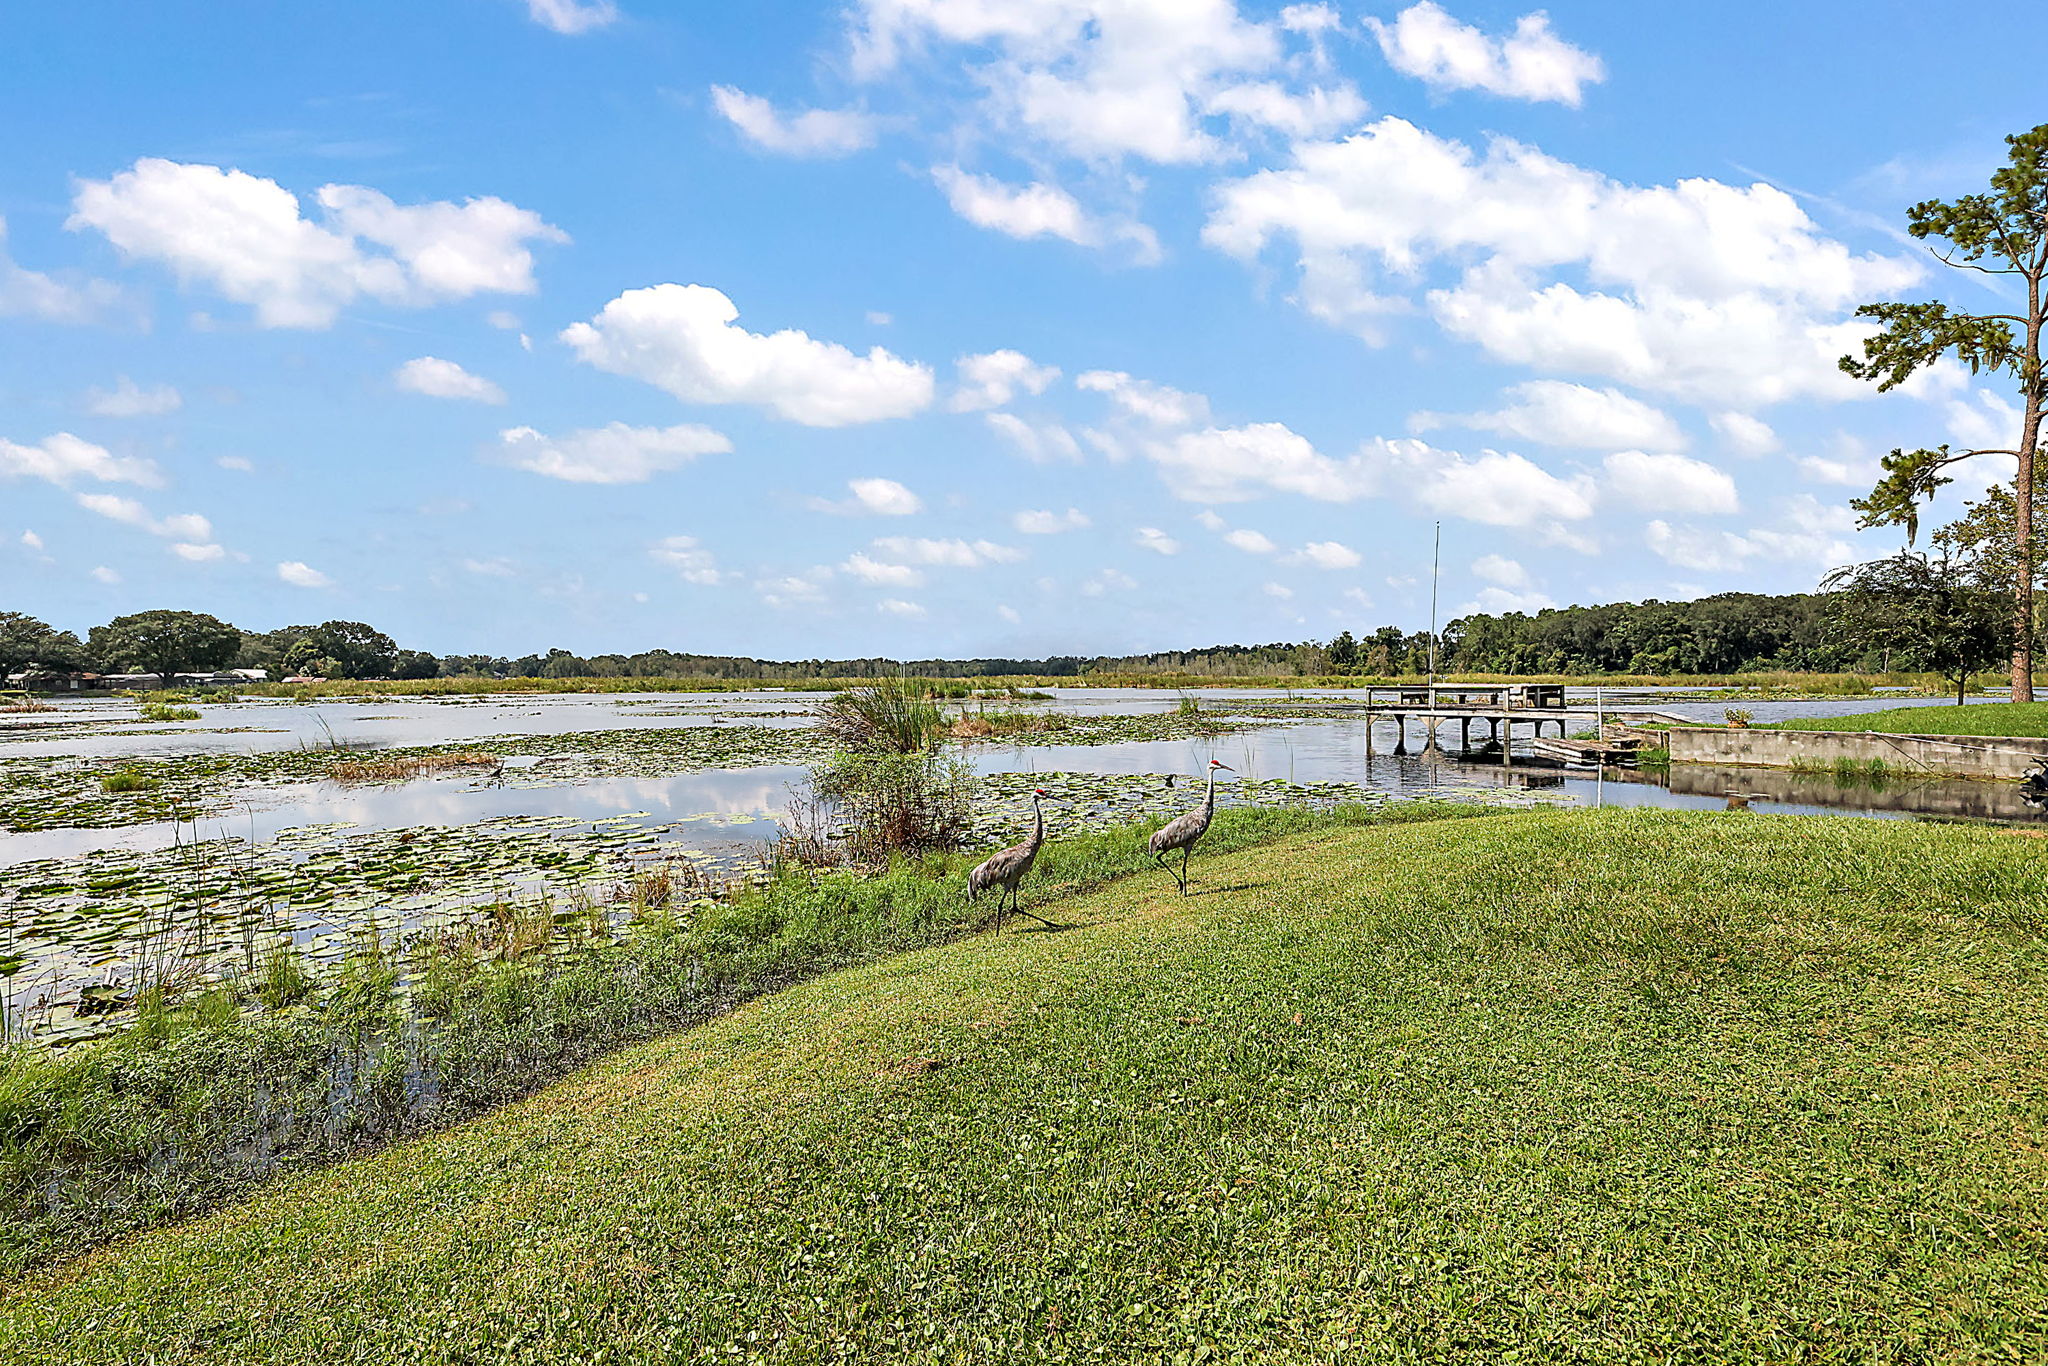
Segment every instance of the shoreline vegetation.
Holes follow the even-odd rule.
[[[266,936],[242,970],[215,984],[145,988],[133,1023],[114,1036],[56,1051],[35,1045],[0,1046],[0,1276],[127,1230],[187,1215],[280,1172],[449,1124],[498,1106],[617,1047],[703,1021],[755,996],[824,971],[964,935],[983,917],[961,890],[974,854],[948,851],[839,869],[782,859],[758,879],[735,878],[718,887],[690,886],[664,866],[631,875],[623,906],[575,894],[486,903],[460,922],[408,935],[360,931],[338,961],[311,956],[288,937]],[[1413,804],[1226,808],[1204,849],[1224,853],[1304,832],[1488,815],[1485,805]],[[1159,818],[1050,841],[1040,861],[1036,897],[1047,904],[1149,868],[1143,841]]]
[[[464,676],[423,679],[328,679],[294,682],[246,682],[210,689],[191,686],[145,692],[37,692],[36,698],[131,697],[166,703],[189,701],[218,702],[237,697],[308,701],[354,697],[470,697],[500,694],[716,693],[737,692],[837,692],[874,684],[876,676],[730,678],[636,675],[589,677],[506,677]],[[1547,683],[1586,688],[1710,690],[1715,699],[1866,697],[1893,690],[1905,695],[1938,696],[1954,692],[1953,683],[1932,672],[1835,673],[1786,671],[1648,674],[1460,672],[1438,674],[1438,686]],[[1043,701],[1046,689],[1146,689],[1184,692],[1209,689],[1338,690],[1426,685],[1426,675],[1337,673],[1235,675],[1179,672],[1122,672],[1077,675],[899,676],[939,701]],[[1986,672],[1972,682],[1977,691],[2005,688],[2005,678]]]
[[[2034,842],[1982,827],[1607,808],[1425,822],[1220,815],[1191,899],[1174,896],[1122,839],[1048,849],[1032,903],[1072,929],[963,936],[959,900],[903,868],[866,883],[825,875],[657,939],[674,972],[695,952],[737,982],[790,986],[716,1019],[622,1051],[477,1120],[314,1171],[268,1152],[280,1175],[244,1201],[23,1277],[0,1293],[0,1352],[55,1363],[135,1359],[465,1361],[511,1352],[531,1358],[1338,1359],[1474,1360],[1541,1343],[1548,1357],[1752,1362],[1893,1355],[1921,1361],[2040,1358],[2048,1197],[2037,1096],[2048,1084],[2048,871]],[[165,1063],[146,1064],[112,1046],[1,1086],[0,1126],[17,1181],[63,1162],[120,1171],[128,1227],[219,1201],[242,1184],[165,1167],[170,1125],[250,1143],[250,1115],[285,1099],[234,1075],[244,1057],[313,1059],[309,1118],[335,1095],[403,1096],[399,1057],[348,1031],[388,989],[389,961],[333,987],[332,1020],[303,1004],[278,1012],[275,1040],[234,1021],[166,1023]],[[476,1062],[574,1055],[575,1039],[525,1024],[534,1008],[621,1010],[578,968],[521,997],[520,958],[485,961],[453,1010]],[[9,1216],[15,1263],[85,1241],[85,1225]],[[440,1094],[490,1094],[508,1075],[485,1068]],[[188,1076],[214,1080],[161,1110],[149,1098]],[[81,1199],[89,1182],[35,1185]]]

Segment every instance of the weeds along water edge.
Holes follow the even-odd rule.
[[[320,970],[282,938],[252,934],[242,975],[190,991],[138,964],[138,979],[150,981],[131,1028],[112,1038],[59,1051],[19,1044],[0,1047],[0,1275],[209,1206],[285,1167],[324,1162],[413,1133],[442,1127],[519,1097],[617,1047],[706,1020],[760,994],[841,967],[969,933],[982,917],[961,891],[970,854],[940,852],[868,875],[783,861],[758,882],[709,896],[663,869],[636,878],[623,906],[576,896],[486,905],[460,929],[401,937],[368,924],[336,966]],[[1204,850],[1218,853],[1313,829],[1488,815],[1485,806],[1420,803],[1319,809],[1262,807],[1220,811]],[[1039,904],[1151,867],[1142,841],[1156,821],[1049,842],[1038,866]]]

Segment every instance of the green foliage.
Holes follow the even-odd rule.
[[[214,670],[228,665],[241,649],[242,634],[232,626],[208,614],[173,610],[154,610],[120,617],[90,632],[90,651],[108,669],[135,668],[161,676],[167,685],[177,673]]]
[[[199,719],[201,714],[196,708],[160,702],[149,702],[143,704],[140,709],[142,718],[151,721],[182,721]]]
[[[919,754],[933,747],[945,733],[946,721],[930,697],[930,685],[921,680],[887,678],[842,689],[816,710],[817,725],[828,743],[838,748],[862,754]]]
[[[834,833],[851,856],[862,861],[885,860],[893,854],[918,855],[960,847],[972,825],[972,772],[964,762],[931,749],[920,753],[869,753],[841,750],[811,768],[811,791],[830,807],[838,827]]]
[[[1073,931],[977,937],[816,980],[689,1033],[622,1053],[522,1105],[329,1171],[288,1176],[243,1205],[27,1278],[0,1299],[0,1354],[21,1361],[415,1362],[724,1360],[878,1362],[2019,1362],[2044,1358],[2039,1231],[2048,1221],[2032,1098],[2045,1087],[2048,868],[2030,842],[1978,828],[1700,813],[1588,810],[1404,829],[1317,830],[1246,856],[1210,856],[1205,894],[1180,902],[1141,877],[1059,905]],[[861,902],[865,914],[900,923],[910,907]]]
[[[1752,710],[1731,707],[1724,709],[1724,718],[1728,726],[1732,728],[1748,728],[1754,720],[1754,714]]]
[[[393,639],[363,622],[329,621],[317,626],[291,626],[267,634],[272,647],[277,651],[280,668],[286,673],[312,673],[324,677],[360,679],[390,676],[400,653]]]
[[[39,619],[20,612],[0,612],[0,687],[14,674],[32,665],[60,671],[80,670],[87,666],[86,649],[76,636],[68,632],[58,632]]]
[[[160,786],[160,780],[146,776],[131,769],[124,769],[103,777],[100,784],[103,791],[109,794],[120,794],[150,791]]]
[[[1836,570],[1823,583],[1829,592],[1833,626],[1840,636],[1861,647],[1887,650],[1903,663],[1927,668],[1954,682],[1959,706],[1965,699],[1969,676],[2000,659],[2011,643],[2004,598],[1981,587],[1954,563],[1904,551],[1894,557]]]
[[[2048,313],[2043,284],[2048,275],[2048,124],[2007,138],[2007,164],[1992,175],[1989,193],[1967,194],[1953,201],[1927,200],[1909,210],[1908,232],[1933,243],[1936,256],[1949,266],[2017,279],[2023,286],[2025,313],[1965,314],[1939,302],[1878,302],[1856,310],[1881,325],[1864,343],[1862,357],[1842,356],[1841,369],[1888,391],[1941,360],[1957,360],[1975,374],[2000,375],[2017,387],[2022,405],[2021,428],[2010,447],[1957,450],[1950,447],[1895,449],[1883,460],[1883,476],[1868,496],[1853,503],[1864,526],[1901,525],[1911,541],[1917,534],[1920,507],[1952,479],[1943,471],[1980,455],[2020,458],[2013,494],[2016,512],[2007,586],[2015,594],[2009,640],[2015,688],[2029,688],[2034,576],[2018,572],[2021,563],[2032,564],[2033,455],[2039,439],[2045,388],[2039,338]]]

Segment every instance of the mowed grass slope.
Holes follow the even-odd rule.
[[[1980,828],[1713,813],[1544,812],[1321,833],[1201,860],[1192,899],[1152,875],[1044,909],[1081,926],[1061,933],[1008,930],[822,978],[606,1063],[480,1122],[276,1186],[227,1212],[108,1249],[0,1291],[0,1357],[49,1361],[923,1360],[2020,1361],[2048,1357],[2048,844]]]
[[[2027,737],[2048,736],[2048,703],[2012,703],[2008,702],[1901,708],[1832,718],[1803,718],[1771,723],[1771,728],[1783,729],[1942,735]]]

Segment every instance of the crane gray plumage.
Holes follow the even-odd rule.
[[[1033,865],[1045,840],[1045,826],[1041,803],[1044,791],[1035,789],[1033,793],[1034,827],[1032,834],[1024,841],[1000,851],[970,871],[968,878],[968,895],[972,901],[994,886],[1002,888],[995,916],[998,926],[1005,911],[1002,897],[1007,896],[1010,910],[1022,910],[1016,904],[1017,890]],[[1033,912],[1022,912],[1048,925],[1054,923]]]
[[[1235,771],[1213,758],[1208,765],[1208,784],[1203,803],[1173,820],[1149,837],[1148,846],[1159,864],[1175,876],[1183,895],[1188,895],[1187,863],[1192,849],[1207,831],[1213,821],[1215,796],[1215,777],[1218,770]],[[1181,868],[1176,874],[1164,856],[1177,848],[1183,855]]]

